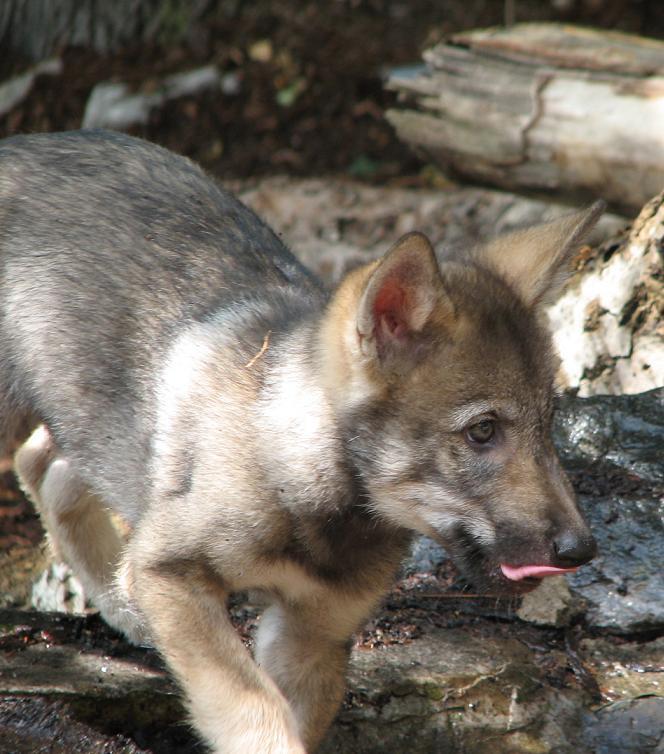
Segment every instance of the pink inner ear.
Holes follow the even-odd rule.
[[[376,326],[376,331],[379,335],[383,333],[395,338],[403,338],[409,330],[406,316],[408,303],[408,299],[405,289],[395,280],[387,280],[376,296],[373,306],[373,315]]]

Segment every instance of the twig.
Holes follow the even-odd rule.
[[[267,350],[269,345],[269,341],[271,333],[270,329],[266,334],[264,338],[262,346],[258,353],[245,365],[245,368],[251,368],[255,363]]]
[[[510,595],[487,593],[478,594],[468,593],[459,594],[455,593],[419,593],[415,596],[419,597],[442,599],[465,599],[488,598],[509,598]]]

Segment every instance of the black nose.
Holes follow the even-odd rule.
[[[570,530],[561,533],[554,540],[554,548],[558,567],[575,567],[583,565],[594,558],[597,553],[597,545],[595,540],[589,532],[578,533]]]

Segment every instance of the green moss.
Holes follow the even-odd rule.
[[[431,683],[425,683],[421,689],[427,697],[433,701],[442,701],[445,697],[446,693],[445,690],[438,685],[434,683],[430,682]]]

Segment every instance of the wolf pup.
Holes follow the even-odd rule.
[[[146,636],[157,646],[184,690],[195,727],[215,753],[302,753],[317,748],[342,699],[350,639],[388,588],[415,530],[440,540],[479,587],[516,593],[533,587],[543,576],[574,570],[595,555],[595,542],[576,504],[549,437],[555,362],[541,313],[564,279],[571,256],[602,210],[600,205],[437,262],[427,238],[415,232],[401,238],[382,259],[353,271],[330,297],[262,222],[188,160],[145,142],[114,133],[83,132],[9,138],[0,144],[0,440],[5,450],[32,434],[16,455],[16,469],[43,518],[54,548],[73,568],[108,622],[138,643]],[[252,661],[229,621],[225,603],[229,593],[256,589],[267,600]],[[109,509],[127,521],[131,531],[125,544],[108,518]]]

